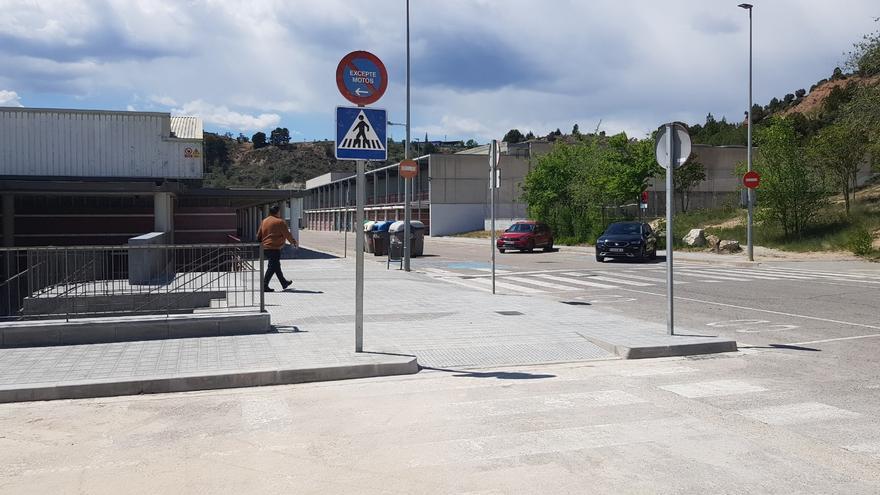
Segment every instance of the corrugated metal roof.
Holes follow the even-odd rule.
[[[192,116],[171,116],[170,127],[173,136],[180,139],[203,139],[203,126],[201,118]]]

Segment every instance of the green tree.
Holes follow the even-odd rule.
[[[208,132],[204,132],[203,143],[204,141],[204,160],[206,172],[210,172],[216,170],[225,171],[231,163],[229,150],[231,145],[231,139],[225,136],[220,136],[214,133]]]
[[[824,205],[824,200],[827,194],[823,177],[805,163],[803,150],[793,123],[790,119],[774,118],[768,124],[758,129],[756,135],[757,154],[754,168],[763,176],[759,192],[761,213],[780,225],[786,237],[802,236],[805,230],[815,219],[817,214]]]
[[[859,168],[865,159],[868,149],[867,135],[862,128],[853,128],[842,123],[835,123],[820,130],[810,141],[808,149],[808,155],[817,173],[825,175],[829,181],[843,196],[845,204],[845,211],[849,216],[851,203],[855,198],[854,192]]]
[[[263,131],[259,131],[253,135],[251,139],[253,143],[253,149],[259,149],[267,146],[266,135]]]
[[[517,129],[512,129],[506,133],[502,139],[502,141],[509,143],[518,143],[524,141],[525,139],[524,135]]]
[[[532,131],[530,131],[526,134],[525,139],[528,140],[534,140],[536,137]]]
[[[465,144],[466,147],[468,148],[472,148],[478,146],[478,142],[473,139],[469,139]]]
[[[270,134],[269,143],[275,146],[287,145],[290,141],[290,137],[289,130],[286,128],[277,127],[276,129],[272,130]]]
[[[579,126],[576,122],[573,126],[571,133],[572,136],[576,137],[580,137],[581,135],[579,128]]]
[[[688,212],[691,191],[702,182],[706,179],[705,167],[692,152],[685,163],[674,170],[673,179],[674,192],[679,195],[681,204],[682,212]],[[665,169],[662,174],[665,178]]]
[[[880,30],[864,36],[860,42],[854,44],[854,50],[848,54],[847,67],[863,76],[871,76],[880,74]],[[880,18],[874,20],[880,23]]]

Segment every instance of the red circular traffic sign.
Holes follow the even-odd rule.
[[[368,105],[378,100],[384,93],[387,88],[388,81],[386,68],[380,59],[371,53],[364,51],[355,51],[348,54],[339,62],[336,72],[336,80],[338,89],[345,98],[357,105]]]
[[[417,177],[419,168],[417,162],[413,160],[404,160],[399,163],[399,172],[400,176],[407,179]]]
[[[743,184],[746,188],[753,189],[758,188],[760,181],[760,175],[755,171],[751,171],[744,174],[743,179]]]

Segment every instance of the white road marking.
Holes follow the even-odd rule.
[[[502,279],[506,281],[511,281],[529,284],[558,290],[567,291],[580,290],[577,287],[565,286],[531,278],[520,277],[512,276],[506,276]]]
[[[745,282],[749,279],[724,276],[714,275],[710,274],[706,274],[702,272],[693,272],[686,270],[674,270],[675,275],[683,275],[687,276],[698,277],[721,280]]]
[[[585,286],[599,288],[609,288],[607,289],[617,288],[617,286],[605,284],[590,282],[585,280],[575,279],[570,279],[551,275],[541,274],[536,275],[536,277],[539,277],[560,282],[568,283]]]
[[[675,299],[683,300],[705,304],[721,306],[757,312],[761,312],[811,320],[873,329],[880,330],[880,326],[871,325],[824,318],[763,309],[743,306],[724,303],[713,301],[702,300],[694,298],[675,296]],[[806,344],[828,342],[840,340],[849,340],[875,337],[880,336],[880,334],[846,337],[807,342],[793,343],[788,345],[801,345]],[[667,297],[665,293],[657,293],[636,289],[620,288],[626,291],[663,297]]]
[[[859,413],[816,402],[806,402],[785,405],[743,410],[737,413],[741,415],[771,425],[789,425],[831,420],[852,419],[860,417]]]
[[[434,268],[426,267],[421,268],[421,270],[429,274],[446,277],[453,276],[459,276],[460,274],[453,272],[445,270]]]
[[[472,270],[491,273],[492,269],[490,268],[472,268]],[[496,269],[495,272],[497,274],[506,274],[513,273],[512,271],[506,270]]]
[[[662,367],[643,369],[620,370],[618,374],[622,376],[633,377],[644,377],[683,373],[696,372],[700,370],[685,366],[671,366],[669,367]]]
[[[767,391],[764,387],[753,385],[747,382],[739,380],[718,380],[716,381],[710,381],[691,383],[666,385],[658,388],[677,394],[684,397],[695,398],[721,396],[760,392]]]
[[[741,270],[729,269],[725,270],[719,269],[709,269],[704,271],[700,271],[700,273],[713,274],[715,275],[726,276],[745,277],[750,279],[769,280],[780,280],[779,278],[755,273],[747,273]]]
[[[547,291],[532,288],[519,286],[514,284],[510,284],[502,282],[496,279],[495,284],[496,288],[501,288],[517,292],[528,294],[537,294],[544,293]],[[492,282],[491,279],[483,278],[476,278],[472,279],[466,279],[466,280],[484,285],[491,286]]]
[[[818,340],[802,342],[792,343],[788,345],[800,345],[815,344],[832,342],[839,341],[856,340],[860,339],[880,337],[880,333],[872,334],[846,337],[834,338]]]
[[[656,285],[654,284],[634,281],[611,277],[599,276],[590,277],[591,280],[598,280],[606,282],[635,286],[644,287]]]
[[[443,281],[446,282],[451,283],[472,289],[491,293],[491,289],[485,287],[467,283],[458,278],[451,277],[449,278],[444,278]]]
[[[869,280],[865,278],[851,278],[851,275],[842,273],[837,275],[814,272],[791,272],[787,270],[781,273],[787,274],[790,273],[794,273],[800,276],[809,277],[810,279],[831,280],[842,282],[848,282],[872,284],[880,284],[880,281],[873,280]],[[773,273],[777,273],[777,271],[773,271]]]
[[[666,279],[647,277],[636,275],[629,274],[625,273],[609,272],[598,272],[605,275],[628,278],[638,280],[654,282],[661,283],[665,283]],[[689,282],[676,282],[679,284],[685,284]],[[648,285],[653,285],[652,283]]]
[[[764,269],[782,271],[796,274],[815,275],[823,275],[836,277],[859,278],[872,278],[869,276],[844,272],[833,272],[817,271],[798,268],[776,267],[767,267]]]

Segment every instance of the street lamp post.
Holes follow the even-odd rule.
[[[752,15],[753,5],[745,3],[737,5],[741,8],[748,10],[749,14],[749,99],[747,129],[747,171],[752,172],[752,108],[753,104],[752,83]],[[749,261],[754,261],[753,242],[753,216],[754,192],[752,188],[747,188],[747,255]]]

